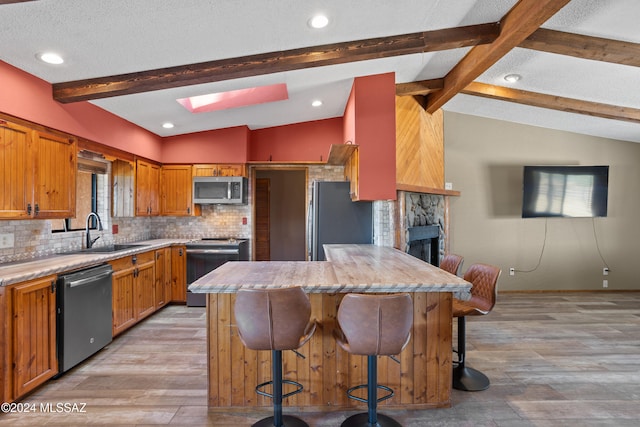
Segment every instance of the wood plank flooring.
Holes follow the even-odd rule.
[[[467,364],[481,370],[491,378],[491,388],[481,392],[453,391],[453,407],[445,409],[384,411],[408,427],[441,426],[637,426],[640,419],[640,292],[603,293],[501,294],[493,312],[486,316],[470,318],[467,323]],[[0,426],[52,426],[97,425],[120,426],[247,426],[270,413],[265,411],[221,414],[208,411],[206,404],[206,337],[204,308],[170,306],[118,337],[105,349],[61,378],[51,381],[23,400],[34,412],[0,414]],[[313,427],[337,426],[352,412],[298,414]],[[65,403],[78,405],[84,412],[65,412]],[[55,409],[60,403],[62,412],[45,412],[41,406],[48,403]]]

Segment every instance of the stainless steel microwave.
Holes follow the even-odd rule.
[[[218,177],[193,177],[193,193],[194,203],[199,204],[247,204],[247,177]]]

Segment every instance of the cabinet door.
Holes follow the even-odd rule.
[[[215,164],[197,164],[193,165],[193,176],[217,176],[217,165]]]
[[[177,302],[186,302],[187,285],[186,280],[186,246],[173,246],[171,249],[171,300]]]
[[[0,218],[4,219],[15,218],[29,218],[28,206],[32,203],[32,173],[33,169],[30,154],[31,132],[28,128],[0,120]]]
[[[174,216],[187,216],[200,214],[194,211],[194,206],[192,202],[192,167],[189,165],[170,165],[168,166],[163,166],[161,172],[161,198],[162,202],[161,211],[161,215]]]
[[[77,167],[76,144],[75,139],[65,138],[55,135],[34,131],[34,152],[36,165],[34,173],[34,193],[33,197],[34,205],[34,218],[69,218],[75,216],[76,174]]]
[[[151,164],[149,170],[149,215],[156,216],[160,215],[160,171],[161,169],[159,165]]]
[[[136,216],[142,216],[159,215],[160,208],[159,191],[160,166],[139,160],[136,163]]]
[[[243,164],[219,164],[217,168],[218,176],[245,176],[245,168]]]
[[[151,261],[142,263],[137,266],[135,275],[134,286],[135,295],[134,300],[135,314],[136,322],[152,314],[155,310],[155,295],[154,291],[155,283],[155,261],[152,259]]]
[[[155,263],[155,305],[156,309],[163,307],[171,300],[171,248],[164,248],[155,251],[156,256]]]
[[[58,373],[56,349],[56,311],[55,276],[50,276],[16,285],[12,290],[13,316],[13,328],[14,398],[22,396]]]
[[[134,308],[134,293],[135,267],[131,266],[124,269],[117,270],[114,264],[114,272],[112,278],[112,296],[113,326],[112,331],[115,336],[135,324],[136,318]]]

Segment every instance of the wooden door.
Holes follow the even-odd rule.
[[[217,168],[217,176],[245,176],[245,169],[243,164],[219,164]]]
[[[30,146],[31,142],[31,132],[28,128],[0,120],[0,219],[29,218],[28,206],[32,203],[33,194],[32,189],[32,177],[33,171]]]
[[[255,261],[266,261],[270,260],[270,179],[266,178],[256,178],[255,203]]]
[[[113,336],[117,335],[133,325],[136,321],[134,306],[134,295],[135,267],[132,265],[123,269],[117,270],[114,264],[114,272],[112,276],[112,301],[113,323],[112,328]],[[131,256],[126,258],[130,260]]]
[[[111,202],[112,214],[113,217],[132,217],[135,213],[134,206],[135,182],[135,166],[133,162],[119,159],[115,159],[112,163],[111,170],[111,194],[112,198]]]
[[[155,251],[155,284],[154,288],[155,296],[155,305],[156,309],[163,307],[170,301],[171,297],[171,248],[163,248]]]
[[[159,165],[151,164],[149,168],[148,195],[149,193],[149,215],[154,216],[160,215],[160,171],[161,169]]]
[[[34,151],[36,167],[34,173],[34,218],[66,218],[75,217],[76,173],[77,167],[76,144],[75,139],[67,138],[34,130]]]
[[[193,167],[193,176],[216,176],[217,174],[217,165],[215,164],[195,164]]]
[[[134,296],[135,318],[138,321],[152,314],[155,310],[155,295],[154,291],[155,285],[155,261],[152,256],[151,260],[142,263],[137,266],[136,269],[134,284]]]
[[[160,166],[140,160],[139,159],[136,163],[136,216],[148,216],[159,215],[160,211],[159,184],[160,180]]]
[[[187,285],[186,280],[186,247],[182,245],[180,246],[173,246],[171,249],[171,300],[175,302],[186,302]]]
[[[192,203],[192,167],[189,165],[171,165],[167,166],[163,166],[161,172],[161,198],[162,202],[161,211],[161,215],[174,216],[186,216],[195,215],[194,206]]]
[[[58,373],[56,349],[56,311],[55,276],[48,276],[42,278],[16,285],[12,290],[13,298],[13,325],[14,399],[24,395]]]

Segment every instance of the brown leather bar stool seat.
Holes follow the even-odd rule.
[[[474,264],[464,273],[464,279],[473,284],[470,301],[464,301],[453,298],[453,317],[458,317],[458,346],[457,350],[458,360],[453,370],[453,388],[465,391],[479,391],[487,389],[490,384],[488,377],[478,370],[465,366],[466,352],[466,316],[487,315],[495,305],[497,297],[497,283],[501,270],[497,267],[485,264]]]
[[[459,276],[463,262],[463,257],[458,254],[448,254],[444,255],[439,267],[440,268],[454,275]]]
[[[352,354],[367,356],[367,369],[368,373],[367,384],[359,385],[349,388],[347,394],[349,398],[367,403],[369,412],[354,415],[346,419],[341,425],[342,427],[359,426],[378,426],[383,427],[390,426],[397,427],[401,426],[398,422],[388,416],[377,413],[377,403],[393,397],[394,393],[391,388],[377,383],[377,355],[398,355],[409,341],[413,318],[413,305],[409,293],[382,295],[346,294],[341,302],[337,314],[338,328],[334,332],[337,342],[341,348]],[[354,395],[355,390],[367,388],[367,400]],[[378,388],[388,392],[379,399],[377,394]]]
[[[301,392],[304,388],[300,383],[282,379],[282,350],[296,350],[309,340],[314,333],[316,325],[315,321],[310,321],[311,308],[309,299],[301,287],[290,287],[274,289],[241,289],[237,293],[234,309],[235,317],[240,339],[247,348],[255,350],[272,350],[272,377],[270,381],[258,385],[255,390],[258,394],[273,398],[274,415],[256,422],[253,426],[258,427],[274,426],[279,427],[308,427],[307,423],[296,417],[282,415],[282,399]],[[294,385],[296,389],[283,395],[283,384]],[[263,388],[272,385],[272,393],[266,393]],[[302,357],[300,353],[295,353]]]

